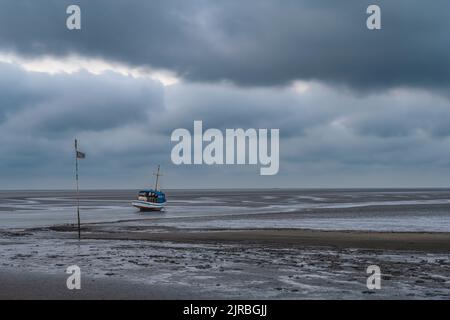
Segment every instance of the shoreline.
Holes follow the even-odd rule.
[[[260,244],[278,246],[290,246],[325,247],[367,249],[423,251],[437,253],[450,253],[450,233],[426,232],[387,232],[365,231],[337,231],[302,229],[266,229],[216,230],[188,231],[182,230],[161,232],[129,231],[111,231],[105,232],[91,228],[82,235],[82,239],[99,240],[127,240],[160,241],[195,243],[225,243]]]
[[[363,230],[331,230],[287,228],[230,229],[189,229],[159,226],[126,226],[119,223],[87,223],[82,225],[81,240],[123,240],[184,243],[245,244],[263,245],[277,247],[327,247],[341,249],[363,249],[405,251],[418,251],[434,253],[450,253],[450,232],[414,231],[385,231]],[[77,239],[77,228],[75,224],[44,227],[19,229],[0,229],[0,238],[6,238],[20,236],[35,236],[58,239]]]

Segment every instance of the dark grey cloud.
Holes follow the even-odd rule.
[[[186,79],[198,81],[216,81],[227,80],[242,85],[283,85],[295,79],[317,80],[367,90],[404,86],[447,88],[450,81],[450,40],[448,36],[450,4],[447,0],[437,0],[430,2],[415,0],[350,0],[346,1],[286,0],[281,3],[274,0],[221,1],[191,0],[148,1],[140,0],[79,0],[75,1],[63,0],[0,0],[0,50],[11,50],[26,56],[49,55],[61,56],[73,53],[91,57],[99,57],[134,65],[173,70]],[[82,32],[72,32],[65,29],[65,8],[70,4],[79,4],[82,9]],[[368,31],[365,26],[367,5],[375,3],[382,7],[382,31]]]
[[[83,187],[141,187],[151,179],[152,166],[162,163],[165,173],[165,187],[188,187],[269,186],[378,186],[398,186],[405,182],[417,185],[445,185],[443,178],[450,167],[450,134],[445,128],[450,102],[449,98],[432,91],[413,89],[396,89],[360,96],[320,83],[307,83],[308,88],[299,92],[292,88],[269,87],[244,88],[226,83],[208,84],[183,82],[165,87],[158,82],[147,79],[129,77],[110,72],[96,75],[86,72],[53,75],[26,71],[15,65],[0,64],[0,97],[9,96],[0,100],[0,188],[40,188],[73,187],[73,137],[78,136],[82,149],[89,155],[82,163]],[[255,167],[227,166],[173,166],[170,160],[172,130],[183,127],[192,131],[193,120],[202,120],[205,128],[279,128],[281,137],[280,174],[273,177],[260,177]],[[21,79],[21,82],[12,82],[7,79]]]
[[[28,72],[19,67],[0,63],[0,172],[1,188],[13,187],[15,183],[26,188],[24,181],[30,180],[34,187],[46,187],[38,186],[40,179],[66,180],[72,176],[73,152],[73,139],[78,136],[83,148],[90,155],[87,161],[92,162],[87,173],[102,176],[116,166],[120,158],[132,153],[137,144],[153,140],[147,137],[147,131],[151,129],[150,119],[153,113],[161,112],[164,107],[162,84],[155,81],[127,77],[112,73],[106,73],[95,75],[85,72],[51,75],[46,73]],[[153,143],[153,150],[161,154],[157,144]],[[130,162],[138,160],[140,154],[136,154]],[[122,161],[123,168],[127,168],[127,161]],[[148,155],[151,151],[146,148],[144,154]]]
[[[89,155],[82,163],[83,184],[87,187],[140,187],[151,179],[152,165],[163,164],[166,187],[291,186],[447,186],[450,172],[450,130],[447,123],[450,115],[450,96],[448,92],[450,74],[449,1],[439,0],[428,3],[416,0],[377,1],[359,0],[339,1],[288,0],[281,2],[273,0],[224,1],[64,0],[0,0],[0,52],[30,58],[74,55],[117,62],[134,67],[172,70],[184,80],[168,87],[147,78],[134,78],[110,72],[95,75],[86,71],[53,74],[26,71],[15,64],[0,64],[0,188],[36,188],[71,187],[73,183],[73,139],[78,136],[82,149]],[[180,127],[192,130],[193,120],[202,120],[205,128],[279,128],[281,136],[281,159],[279,176],[261,178],[254,167],[228,166],[173,166],[170,160],[170,133]],[[70,4],[79,4],[82,9],[82,31],[76,33],[65,28],[65,9]],[[382,31],[370,31],[365,28],[366,7],[374,2],[382,7]],[[304,80],[300,91],[289,85],[295,80]]]
[[[80,131],[89,130],[99,131],[125,124],[144,122],[152,111],[161,109],[163,105],[163,90],[161,84],[147,80],[134,80],[112,73],[106,73],[101,76],[95,76],[86,72],[81,72],[73,74],[61,74],[54,76],[43,73],[28,72],[15,70],[11,77],[11,68],[1,64],[3,84],[0,88],[2,98],[0,112],[3,116],[4,125],[12,131],[30,131],[37,130],[42,134],[64,136],[70,135]],[[22,77],[26,79],[25,83],[17,82],[8,82],[8,80]],[[26,126],[20,125],[26,123]]]

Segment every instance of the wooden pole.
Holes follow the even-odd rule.
[[[79,191],[79,185],[78,178],[79,180],[78,173],[78,151],[77,147],[78,147],[77,143],[77,139],[75,139],[75,149],[76,167],[76,184],[77,202],[77,211],[78,229],[78,240],[82,239],[81,238],[80,216],[80,210]]]

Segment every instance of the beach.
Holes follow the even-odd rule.
[[[270,245],[281,247],[290,246],[303,246],[370,249],[389,250],[407,250],[446,253],[450,253],[450,233],[385,232],[339,231],[326,231],[297,229],[247,230],[231,230],[192,232],[147,232],[143,231],[135,232],[96,232],[94,227],[90,231],[86,227],[83,239],[101,239],[161,241],[196,243],[232,243]]]
[[[200,191],[172,195],[172,205],[163,213],[140,213],[130,208],[126,199],[133,197],[129,191],[97,192],[83,195],[81,240],[77,239],[76,223],[67,223],[65,212],[73,214],[73,195],[50,192],[35,194],[25,199],[22,195],[2,194],[1,211],[4,227],[0,231],[0,298],[7,299],[266,299],[450,299],[450,234],[447,230],[449,191],[320,191],[271,191],[264,192],[223,193]],[[79,265],[82,276],[82,290],[68,290],[66,286],[66,267]],[[366,285],[369,265],[379,265],[382,275],[381,290],[369,290]],[[370,218],[378,221],[365,230],[355,223],[359,220],[368,223]],[[286,206],[273,206],[274,199],[289,202]],[[324,219],[339,222],[322,227]],[[439,224],[432,223],[434,217],[441,219]],[[297,223],[314,228],[298,228]],[[268,227],[275,219],[278,223]],[[37,216],[41,219],[27,219]]]
[[[20,271],[7,269],[0,271],[0,276],[2,288],[0,291],[0,300],[144,300],[151,299],[155,300],[166,299],[188,299],[192,297],[193,292],[185,288],[181,288],[182,290],[172,286],[150,286],[118,279],[90,278],[89,277],[83,278],[82,287],[80,290],[68,290],[65,285],[67,275],[63,274],[52,274],[40,272],[24,271]],[[207,299],[198,292],[194,294],[199,298]]]

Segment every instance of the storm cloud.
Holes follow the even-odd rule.
[[[74,137],[79,139],[81,149],[88,154],[81,164],[82,188],[139,188],[149,183],[153,166],[161,164],[165,173],[162,183],[165,188],[239,187],[359,187],[447,186],[450,173],[450,97],[449,93],[450,73],[449,2],[437,0],[430,3],[415,0],[379,1],[272,1],[268,0],[216,1],[61,0],[21,1],[0,0],[0,188],[73,188]],[[254,166],[174,166],[170,159],[172,131],[178,128],[192,129],[194,120],[202,120],[204,128],[280,128],[280,170],[277,176],[261,177]],[[79,4],[82,10],[82,31],[69,31],[66,27],[66,9],[69,4]],[[366,28],[366,7],[374,2],[382,8],[382,30],[370,31]]]
[[[312,82],[303,85],[306,89],[298,90],[295,86],[282,88],[275,87],[243,88],[230,84],[180,83],[168,86],[148,79],[139,79],[110,72],[96,75],[83,71],[68,75],[30,72],[12,64],[0,64],[1,96],[9,96],[2,102],[0,128],[2,187],[38,186],[44,181],[36,177],[54,178],[51,183],[70,187],[73,168],[73,137],[79,137],[82,149],[89,155],[83,164],[84,183],[91,187],[106,187],[112,184],[127,187],[140,187],[150,176],[150,164],[160,163],[169,172],[165,178],[166,187],[230,186],[238,182],[244,186],[269,186],[276,181],[285,186],[336,186],[336,174],[346,172],[346,181],[339,181],[340,186],[362,184],[368,173],[376,168],[375,180],[381,185],[391,185],[393,175],[404,174],[412,178],[416,173],[409,172],[425,166],[434,168],[432,176],[436,184],[436,171],[441,175],[450,165],[450,134],[446,125],[450,110],[450,101],[443,95],[422,90],[400,89],[364,96],[350,93],[328,85]],[[253,167],[173,166],[170,160],[170,133],[177,128],[192,130],[193,120],[202,120],[205,128],[281,128],[281,155],[280,174],[270,179],[259,177]],[[21,86],[7,79],[22,79]],[[383,173],[390,173],[382,180]]]
[[[102,58],[135,66],[172,70],[189,81],[212,82],[227,80],[239,85],[254,86],[271,86],[284,85],[294,80],[321,81],[363,90],[374,90],[405,86],[448,88],[450,76],[450,40],[448,36],[450,4],[447,0],[436,0],[431,3],[417,0],[376,1],[360,0],[339,1],[289,0],[281,2],[270,0],[223,1],[191,0],[148,1],[140,0],[80,0],[76,1],[60,0],[22,1],[0,0],[0,49],[29,56],[44,55],[64,56],[70,54]],[[79,4],[82,10],[82,32],[71,32],[65,28],[65,10],[69,4]],[[366,7],[374,2],[382,7],[382,30],[371,31],[366,28]]]

